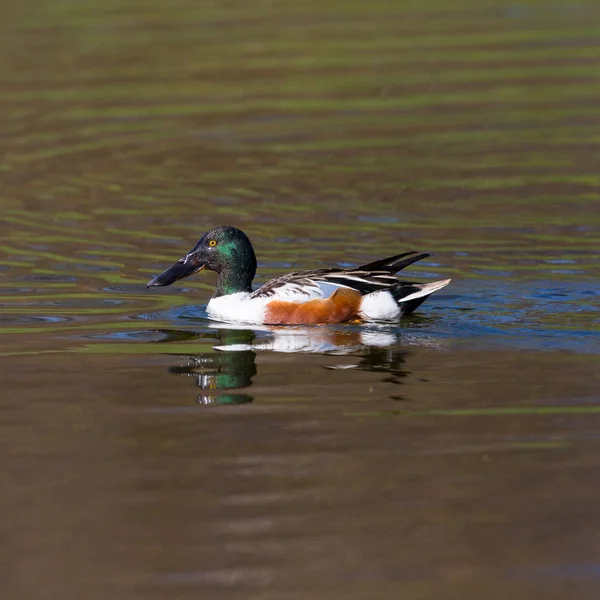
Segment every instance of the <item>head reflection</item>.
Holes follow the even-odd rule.
[[[203,333],[195,332],[191,335],[213,343],[213,352],[185,356],[186,364],[169,368],[171,373],[195,378],[196,384],[202,391],[197,397],[197,402],[204,405],[222,405],[252,403],[253,395],[239,391],[251,386],[253,377],[257,374],[256,360],[257,352],[300,353],[309,353],[338,356],[347,356],[351,359],[334,365],[322,365],[327,369],[355,369],[382,373],[386,382],[398,384],[411,373],[404,366],[407,350],[399,348],[399,329],[392,327],[371,328],[342,326],[312,327],[272,327],[264,330],[229,328],[221,323],[218,329],[216,323],[212,330]]]
[[[243,393],[233,393],[229,391],[246,388],[251,385],[252,379],[257,372],[255,359],[257,354],[250,349],[254,335],[251,331],[225,330],[219,333],[219,342],[229,345],[233,348],[241,346],[240,351],[225,352],[219,351],[187,356],[187,364],[170,368],[169,372],[176,374],[195,377],[197,386],[203,391],[197,397],[197,402],[204,405],[213,404],[227,405],[248,403],[253,401],[253,396]]]

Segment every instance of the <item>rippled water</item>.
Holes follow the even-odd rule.
[[[600,12],[595,2],[360,2],[213,2],[27,0],[0,9],[0,385],[2,592],[6,598],[344,598],[593,598],[600,584],[598,481],[600,358],[599,288]],[[205,229],[228,223],[248,232],[259,256],[259,282],[289,269],[358,264],[411,248],[434,254],[410,268],[410,276],[422,280],[452,277],[454,282],[399,325],[236,329],[209,322],[204,311],[215,278],[205,273],[171,288],[146,290],[144,283],[188,250]]]

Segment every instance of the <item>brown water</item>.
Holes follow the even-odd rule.
[[[0,7],[0,587],[2,598],[169,599],[214,598],[359,600],[364,599],[596,598],[600,590],[600,323],[598,318],[600,265],[600,8],[596,2],[496,2],[272,1],[242,2],[25,0]],[[223,222],[246,230],[257,247],[261,280],[294,268],[356,264],[412,248],[435,254],[410,270],[419,280],[452,277],[454,282],[399,326],[341,326],[252,330],[226,329],[208,321],[204,310],[215,278],[206,273],[173,288],[146,290],[144,283],[188,250],[204,230]]]

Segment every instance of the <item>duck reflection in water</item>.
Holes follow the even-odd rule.
[[[239,346],[243,347],[241,351],[205,353],[187,356],[188,364],[170,368],[169,372],[176,374],[194,377],[197,385],[203,392],[197,396],[197,403],[202,404],[243,404],[252,402],[253,396],[243,393],[232,393],[228,391],[249,387],[252,383],[252,379],[257,372],[256,361],[256,353],[250,348],[254,335],[252,331],[234,330],[229,330],[224,337],[219,331],[219,340],[230,344],[234,347]],[[198,338],[205,338],[207,334],[199,334]],[[209,335],[214,340],[214,334]]]
[[[284,327],[274,327],[266,330],[226,328],[214,326],[214,332],[201,332],[163,331],[166,336],[165,342],[181,338],[182,334],[200,339],[215,341],[214,352],[186,356],[187,364],[169,368],[170,373],[194,377],[197,385],[203,392],[196,397],[199,404],[245,404],[253,401],[252,395],[235,391],[250,387],[257,372],[256,360],[257,352],[308,353],[343,356],[347,355],[360,360],[332,365],[322,365],[327,369],[353,369],[383,373],[387,376],[382,381],[398,384],[411,373],[404,368],[407,350],[398,348],[399,337],[393,328],[370,329],[339,327],[312,327],[308,328]]]

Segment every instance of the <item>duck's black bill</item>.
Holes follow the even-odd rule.
[[[182,259],[165,271],[148,282],[146,287],[163,286],[168,286],[178,280],[189,276],[204,269],[206,265],[196,263],[192,260],[186,260]]]

